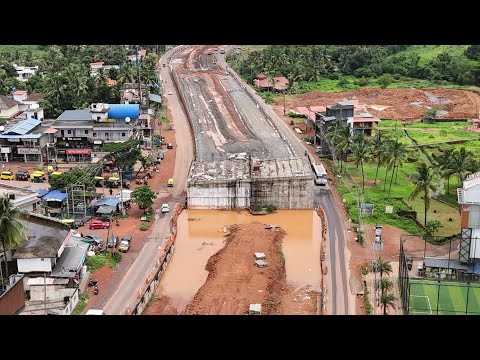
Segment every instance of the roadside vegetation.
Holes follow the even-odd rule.
[[[87,291],[83,292],[79,295],[79,301],[77,305],[74,310],[73,309],[72,315],[81,315],[82,312],[85,308],[89,300],[89,295]]]

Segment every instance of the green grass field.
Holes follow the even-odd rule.
[[[44,50],[40,50],[37,45],[0,45],[0,53],[3,52],[8,52],[12,53],[16,51],[20,53],[25,53],[28,51],[32,51],[33,56],[41,57],[47,54]]]
[[[435,281],[421,280],[410,280],[410,288],[409,315],[455,315],[476,314],[480,315],[480,284],[471,283],[449,282],[443,281],[439,283]]]
[[[430,61],[441,53],[446,52],[453,56],[463,56],[464,52],[468,47],[468,45],[413,45],[402,51],[396,54],[406,54],[404,55],[412,54],[416,54],[420,57],[419,64],[421,66],[425,65]],[[471,61],[469,60],[465,58],[466,61]],[[472,61],[476,64],[478,62]],[[394,54],[390,56],[395,56]]]

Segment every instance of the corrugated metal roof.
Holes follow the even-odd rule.
[[[21,121],[14,125],[6,129],[5,128],[4,134],[7,135],[24,135],[26,134],[37,126],[41,123],[41,121],[36,119],[26,119],[28,120]]]

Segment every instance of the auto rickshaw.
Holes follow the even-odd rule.
[[[170,179],[168,179],[167,183],[167,187],[173,187],[174,185],[174,181],[171,177]]]
[[[39,183],[44,181],[45,179],[45,175],[43,171],[34,171],[30,176],[30,180],[31,178],[32,182]]]
[[[97,187],[103,187],[104,182],[104,178],[100,176],[95,176],[94,179],[96,188]]]
[[[118,188],[120,184],[120,179],[117,177],[111,176],[110,178],[109,176],[107,183],[107,187],[112,188]]]
[[[28,179],[30,175],[28,171],[23,169],[19,169],[16,173],[16,180],[23,181],[28,181]]]

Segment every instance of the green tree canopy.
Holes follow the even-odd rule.
[[[133,202],[138,204],[140,208],[145,209],[147,209],[151,207],[153,203],[153,199],[156,198],[156,195],[151,189],[148,185],[144,185],[137,187],[131,194],[131,198]]]

